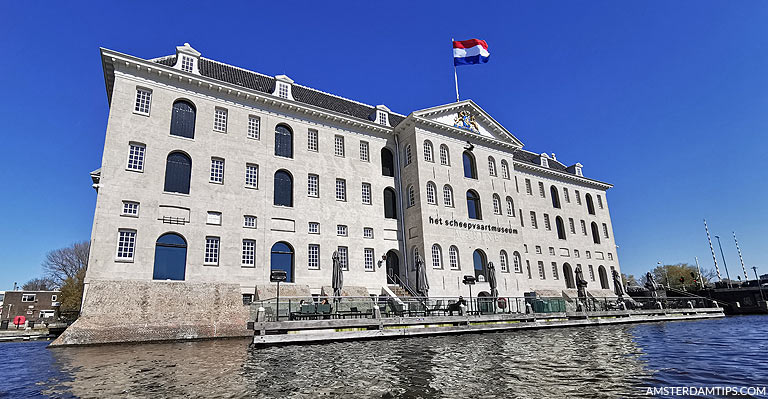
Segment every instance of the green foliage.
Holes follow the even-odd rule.
[[[45,277],[41,278],[35,278],[30,280],[23,285],[22,289],[26,291],[52,291],[56,289],[57,285],[52,279]]]
[[[80,309],[83,292],[85,274],[87,269],[82,268],[74,275],[76,276],[66,278],[61,288],[61,304],[60,311],[79,311]]]
[[[667,277],[669,278],[669,286],[680,288],[684,286],[689,287],[697,285],[700,277],[696,266],[685,263],[678,263],[680,264],[658,266],[651,271],[654,278],[657,283],[667,286],[668,282]],[[705,284],[709,282],[708,273],[702,272],[702,277]],[[697,282],[694,284],[694,275]],[[679,281],[682,276],[683,282]]]

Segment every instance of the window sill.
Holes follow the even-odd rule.
[[[133,110],[133,114],[141,116],[149,117],[150,115],[150,113],[145,113]]]
[[[186,197],[190,197],[190,194],[180,193],[175,192],[171,192],[163,191],[162,194],[175,196]]]
[[[250,186],[244,186],[244,188],[254,190],[258,190],[258,187]]]
[[[116,258],[114,261],[117,263],[133,263],[134,261],[134,259],[133,258],[129,259],[120,258]]]
[[[125,169],[126,171],[139,173],[143,173],[143,169],[141,170],[126,168]]]
[[[255,267],[255,265],[241,265],[241,268],[247,268],[254,269]]]
[[[209,181],[209,183],[213,184],[222,185],[224,184],[222,180],[221,182],[215,181]]]
[[[216,267],[220,266],[216,263],[203,263],[203,266]]]
[[[225,129],[224,131],[213,129],[212,131],[215,133],[226,134],[227,132]]]
[[[179,139],[187,141],[194,142],[195,140],[194,138],[190,138],[181,136],[175,135],[169,133],[169,135],[170,137]]]
[[[123,217],[138,218],[139,216],[140,215],[126,214],[122,214],[119,216]]]

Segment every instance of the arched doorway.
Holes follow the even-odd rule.
[[[393,154],[390,150],[386,148],[382,148],[381,153],[381,159],[382,175],[387,176],[394,177],[394,169]]]
[[[286,272],[286,278],[285,282],[294,283],[294,277],[293,273],[294,265],[294,251],[290,244],[281,241],[274,244],[271,250],[271,270],[282,270]]]
[[[399,278],[400,271],[399,266],[399,258],[397,254],[394,250],[389,250],[386,255],[386,264],[387,284],[397,284],[397,278]]]
[[[477,305],[477,310],[482,314],[489,314],[494,313],[494,298],[492,298],[490,293],[485,291],[478,292]]]
[[[159,237],[156,243],[154,264],[153,279],[158,280],[184,280],[185,276],[187,247],[186,241],[181,235],[174,233],[166,233]]]
[[[602,289],[609,289],[608,278],[604,266],[600,265],[598,268],[598,272],[601,286]]]
[[[571,266],[567,263],[563,263],[563,272],[564,278],[566,285],[567,288],[576,288],[574,277]]]
[[[485,253],[482,250],[478,249],[473,252],[473,259],[475,274],[475,276],[478,282],[483,282],[487,281],[487,258]]]

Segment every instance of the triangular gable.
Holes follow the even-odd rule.
[[[457,128],[471,134],[475,134],[484,138],[498,140],[515,146],[522,147],[523,143],[519,140],[486,112],[471,100],[465,100],[463,101],[425,109],[413,112],[414,116]]]

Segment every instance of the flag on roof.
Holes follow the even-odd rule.
[[[473,39],[458,41],[453,41],[454,65],[469,65],[474,64],[487,63],[490,56],[487,43],[483,40]]]

